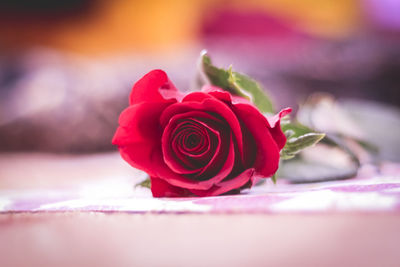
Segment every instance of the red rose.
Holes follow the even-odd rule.
[[[280,127],[280,118],[289,113],[290,109],[283,110],[279,114],[268,120],[251,104],[247,100],[235,96],[217,87],[207,86],[200,92],[194,92],[184,95],[178,92],[163,70],[153,70],[140,79],[133,87],[130,97],[130,106],[121,113],[119,120],[119,126],[112,141],[119,149],[121,156],[131,165],[148,173],[151,179],[151,189],[154,197],[207,196],[214,196],[250,187],[254,184],[256,177],[268,177],[273,175],[278,168],[280,151],[287,141]]]

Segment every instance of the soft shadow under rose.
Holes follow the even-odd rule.
[[[130,97],[130,106],[121,113],[119,120],[119,126],[112,141],[118,147],[122,157],[131,165],[148,173],[151,180],[151,188],[153,197],[215,196],[221,194],[238,192],[242,189],[251,187],[257,179],[272,176],[278,169],[280,151],[286,143],[286,138],[280,127],[280,119],[292,110],[286,108],[270,119],[266,118],[246,99],[235,96],[217,87],[205,86],[201,92],[194,92],[183,95],[175,88],[163,70],[153,70],[140,79],[133,87]]]

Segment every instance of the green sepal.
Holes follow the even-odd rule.
[[[151,188],[151,183],[150,178],[146,178],[146,179],[139,183],[134,186],[137,187]]]
[[[275,172],[275,174],[271,176],[271,179],[275,185],[277,181],[277,175]]]

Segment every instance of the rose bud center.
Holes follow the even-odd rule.
[[[200,116],[182,118],[183,114],[172,118],[164,130],[163,137],[163,144],[162,145],[165,162],[174,172],[185,175],[188,178],[196,180],[205,180],[219,172],[223,165],[229,151],[230,131],[226,124],[217,117],[209,116],[212,114],[203,114],[204,117]]]

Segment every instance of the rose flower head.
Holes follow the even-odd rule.
[[[119,126],[112,141],[118,148],[122,157],[132,166],[144,171],[150,176],[152,193],[154,197],[214,196],[238,192],[242,189],[249,188],[260,178],[270,177],[278,170],[280,151],[286,143],[286,138],[280,127],[280,119],[292,110],[285,109],[271,118],[267,118],[253,105],[246,99],[233,95],[215,86],[204,86],[201,91],[188,93],[184,95],[177,90],[163,70],[153,70],[136,82],[130,95],[130,106],[121,113],[119,120]]]

